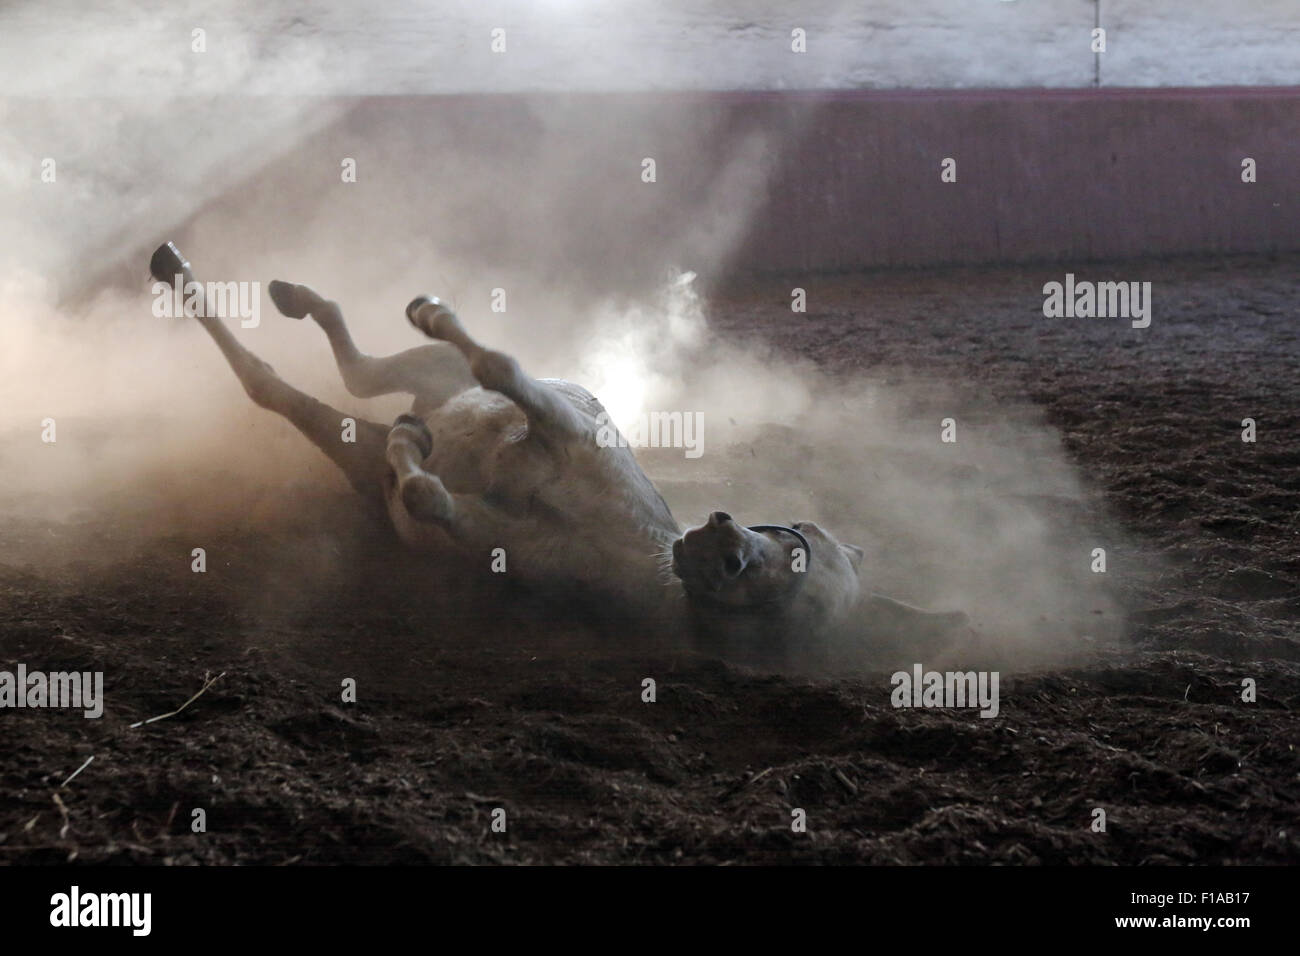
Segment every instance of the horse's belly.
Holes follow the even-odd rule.
[[[537,474],[539,462],[535,450],[523,441],[527,436],[527,422],[523,412],[505,396],[481,389],[472,389],[452,399],[425,417],[432,437],[432,452],[424,463],[425,470],[438,476],[451,492],[471,494],[513,494],[543,479]]]

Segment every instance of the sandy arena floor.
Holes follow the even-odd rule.
[[[16,863],[787,863],[1300,863],[1300,429],[1299,261],[1248,259],[1124,264],[1124,274],[1154,281],[1158,297],[1152,329],[1131,334],[1112,320],[1044,320],[1032,290],[1064,271],[1051,268],[939,271],[820,277],[805,320],[790,321],[788,282],[777,276],[711,296],[712,326],[719,335],[761,339],[834,373],[904,370],[1040,408],[1098,503],[1130,536],[1125,566],[1143,569],[1117,584],[1128,617],[1123,639],[1064,669],[1007,675],[998,721],[963,712],[891,709],[887,673],[828,681],[756,674],[552,611],[539,599],[503,593],[470,609],[456,603],[457,571],[395,560],[386,534],[365,524],[340,488],[302,486],[256,501],[208,549],[223,557],[202,580],[169,556],[190,546],[183,513],[168,534],[145,533],[147,505],[92,510],[58,524],[11,514],[0,523],[0,665],[104,670],[113,708],[101,721],[66,712],[6,711],[0,767],[0,861]],[[66,543],[102,541],[130,558],[105,564],[67,557]],[[226,675],[181,715],[135,731],[128,724],[173,709],[221,671]],[[362,702],[337,704],[340,675],[356,677]],[[809,833],[790,832],[790,808],[807,809]],[[490,833],[491,808],[507,808],[508,833]],[[1090,832],[1091,808],[1107,807],[1107,833]],[[1242,418],[1258,419],[1258,443],[1240,442]],[[657,677],[658,703],[640,701],[644,676]],[[191,833],[191,808],[205,808],[208,833]],[[57,786],[93,752],[93,763],[53,799]],[[1242,678],[1258,682],[1258,702],[1240,702]]]

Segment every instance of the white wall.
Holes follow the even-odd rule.
[[[0,200],[16,229],[0,240],[0,278],[16,265],[45,276],[65,274],[82,259],[108,261],[126,241],[180,221],[270,159],[335,119],[343,106],[325,95],[504,91],[850,88],[1080,87],[1092,85],[1095,59],[1089,48],[1096,0],[430,0],[9,0],[0,7]],[[1300,0],[1100,0],[1110,46],[1100,65],[1103,85],[1300,84]],[[59,187],[41,183],[41,161],[49,156],[59,162]],[[808,53],[790,52],[790,30],[807,30]],[[489,51],[490,31],[506,28],[507,53]],[[228,94],[291,96],[251,106]],[[206,53],[191,51],[193,29],[206,30]]]
[[[781,89],[795,87],[1086,87],[1094,81],[1094,57],[1089,48],[1097,0],[567,0],[318,0],[247,0],[219,2],[140,0],[16,0],[0,12],[0,95],[116,94],[157,95],[163,91],[340,94],[589,89]],[[1104,86],[1300,84],[1300,0],[1099,0],[1110,47],[1100,62]],[[790,30],[798,26],[808,31],[808,53],[790,53]],[[495,56],[488,48],[491,28],[506,28],[507,53]],[[207,31],[207,53],[190,52],[190,31],[199,26]]]

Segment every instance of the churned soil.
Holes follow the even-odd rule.
[[[159,533],[147,502],[132,498],[53,521],[24,516],[14,502],[0,525],[0,669],[103,670],[107,711],[96,721],[68,711],[0,710],[0,860],[13,864],[452,863],[1300,863],[1300,343],[1297,339],[1298,261],[1238,258],[1101,265],[1096,274],[1153,281],[1154,319],[1145,331],[1118,320],[1045,320],[1039,290],[1065,268],[965,269],[752,280],[712,292],[709,308],[717,335],[756,338],[836,373],[895,368],[985,389],[994,397],[1039,406],[1095,498],[1127,533],[1147,573],[1126,584],[1124,639],[1064,668],[1002,674],[1000,713],[892,708],[888,670],[829,680],[757,673],[505,589],[486,595],[459,570],[402,555],[337,486],[302,485],[265,493],[217,532],[205,527],[209,571],[190,573],[191,530],[182,511]],[[791,321],[790,286],[810,286],[809,313]],[[174,710],[220,674],[182,713],[138,728],[129,725]],[[1241,442],[1242,419],[1256,419],[1257,442]],[[356,681],[356,703],[341,700],[344,680]],[[791,830],[793,810],[805,811],[806,833]],[[1105,833],[1091,829],[1097,807],[1106,811]],[[196,808],[205,812],[206,832],[192,832]],[[492,829],[496,809],[504,810],[505,833]],[[1244,679],[1258,696],[1242,702]]]

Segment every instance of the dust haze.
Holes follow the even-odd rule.
[[[285,86],[309,89],[314,76],[336,87],[350,64],[329,61],[302,35],[267,59],[254,42],[230,29],[221,68],[206,67],[202,95],[0,100],[0,184],[13,206],[0,247],[0,506],[10,529],[54,521],[65,530],[52,538],[10,532],[0,560],[9,565],[113,565],[158,536],[202,545],[205,535],[277,528],[285,543],[266,584],[294,564],[299,595],[348,586],[348,567],[303,555],[332,546],[311,523],[351,497],[340,474],[283,420],[252,405],[200,327],[153,316],[147,253],[174,238],[202,280],[260,282],[260,324],[236,334],[292,384],[347,413],[386,422],[405,409],[402,396],[363,401],[345,394],[320,329],[279,316],[264,293],[271,278],[303,282],[339,302],[360,349],[379,355],[422,344],[401,313],[414,294],[427,291],[452,302],[473,336],[515,355],[533,376],[569,378],[590,388],[621,424],[650,411],[704,413],[703,455],[689,460],[680,449],[647,449],[639,456],[684,527],[721,508],[747,524],[811,520],[866,551],[864,586],[924,607],[970,613],[978,647],[1009,667],[1056,662],[1118,635],[1117,608],[1090,568],[1092,548],[1112,545],[1052,430],[1027,406],[994,401],[971,383],[934,381],[897,367],[832,378],[805,359],[711,333],[712,291],[745,268],[737,256],[781,145],[817,119],[810,107],[787,125],[725,138],[699,114],[655,105],[630,120],[579,100],[532,100],[494,117],[439,111],[418,98],[360,101],[266,95]],[[611,232],[619,216],[585,196],[621,196],[627,218],[645,228]],[[788,293],[767,306],[793,324],[817,319],[791,311]],[[690,190],[690,199],[659,209],[650,190]],[[661,156],[659,183],[640,181],[640,157]],[[357,160],[358,182],[339,181],[343,157]],[[116,533],[85,538],[76,531],[104,520]],[[56,182],[41,182],[41,161],[58,159]],[[944,418],[956,420],[957,442],[939,440]],[[624,164],[579,165],[591,151]],[[815,274],[789,279],[815,297]],[[491,311],[496,288],[506,290],[506,311]],[[57,442],[41,441],[46,419],[54,420]],[[682,167],[695,178],[673,186]]]

